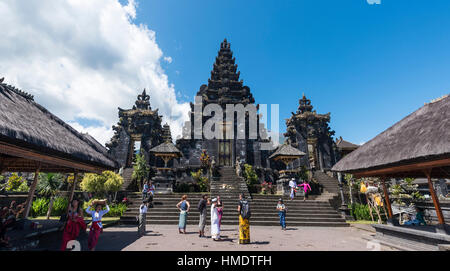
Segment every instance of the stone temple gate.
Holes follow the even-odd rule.
[[[105,145],[109,148],[110,154],[118,161],[121,167],[128,168],[132,167],[133,158],[135,151],[135,146],[138,145],[140,153],[144,155],[147,161],[151,164],[155,164],[155,158],[149,152],[150,149],[160,144],[164,141],[163,136],[163,128],[161,124],[162,116],[158,115],[158,109],[152,110],[150,103],[150,97],[144,88],[143,94],[138,95],[135,104],[132,109],[126,110],[119,108],[119,122],[113,128],[115,133],[110,142]],[[137,143],[140,143],[140,146]]]

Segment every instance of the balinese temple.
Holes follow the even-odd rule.
[[[150,164],[154,164],[156,160],[149,152],[150,149],[164,142],[163,134],[163,128],[161,124],[162,116],[158,114],[158,109],[152,110],[150,103],[150,97],[145,90],[138,96],[134,106],[130,109],[126,110],[118,108],[119,121],[117,125],[113,126],[114,134],[111,140],[106,145],[109,149],[110,154],[119,162],[121,167],[126,168],[131,168],[135,151],[140,151],[145,157]],[[139,150],[135,150],[136,143],[140,143]]]
[[[297,112],[292,114],[291,118],[286,120],[287,132],[284,134],[288,143],[303,152],[307,154],[303,157],[293,162],[293,167],[306,166],[305,168],[325,171],[329,170],[336,162],[336,145],[332,138],[335,132],[331,130],[329,126],[330,118],[330,113],[324,114],[319,114],[314,110],[310,100],[303,96],[299,101],[299,106]]]
[[[237,139],[238,123],[236,116],[233,123],[227,123],[225,115],[227,104],[241,104],[245,106],[256,102],[248,86],[245,86],[239,77],[240,73],[237,69],[237,65],[229,44],[226,39],[222,42],[211,72],[211,76],[208,80],[208,84],[202,85],[196,95],[202,97],[201,104],[191,104],[190,120],[186,122],[183,131],[183,135],[181,139],[177,140],[176,144],[178,148],[183,154],[179,164],[179,170],[199,167],[202,150],[206,150],[207,154],[215,161],[218,166],[234,166],[237,160],[253,165],[256,168],[268,168],[270,165],[268,160],[269,152],[260,149],[260,144],[270,142],[265,131],[264,127],[260,127],[263,132],[260,133],[259,124],[259,117],[258,115],[257,128],[258,133],[256,139],[249,139],[249,131],[248,114],[245,119],[246,136],[245,139]],[[203,126],[210,117],[204,116],[202,114],[196,115],[195,106],[201,106],[202,110],[209,104],[217,104],[222,107],[224,116],[223,117],[222,127],[218,127],[224,134],[223,139],[205,139],[203,132],[200,138],[195,139],[194,128],[194,120],[198,117]],[[233,125],[234,129],[234,137],[230,139],[226,137],[226,131]]]

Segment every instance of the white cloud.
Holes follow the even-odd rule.
[[[168,57],[164,57],[164,60],[169,63],[172,63],[172,59],[169,55]]]
[[[0,44],[0,77],[5,77],[5,81],[35,95],[35,100],[77,129],[91,134],[102,143],[108,142],[112,134],[111,126],[118,122],[117,107],[131,108],[137,96],[145,88],[150,91],[152,109],[159,108],[159,112],[163,117],[163,122],[170,123],[173,136],[181,135],[182,123],[188,118],[189,104],[177,102],[174,85],[169,83],[168,78],[161,66],[161,61],[172,62],[171,57],[165,58],[156,41],[155,33],[145,25],[137,25],[132,21],[137,17],[135,0],[129,0],[126,5],[121,5],[118,0],[48,0],[44,1],[36,0],[19,1],[15,0],[3,0],[0,4],[0,24],[2,28],[2,40]],[[89,127],[77,120],[81,118],[94,120]]]

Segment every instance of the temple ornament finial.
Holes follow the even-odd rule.
[[[151,109],[149,99],[150,101],[150,96],[146,94],[146,90],[145,87],[142,93],[143,94],[138,95],[135,104],[136,108],[139,109],[147,110]]]

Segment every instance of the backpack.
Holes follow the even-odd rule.
[[[251,217],[251,213],[249,204],[247,200],[242,200],[241,203],[240,215],[241,215],[243,219],[249,219]]]

